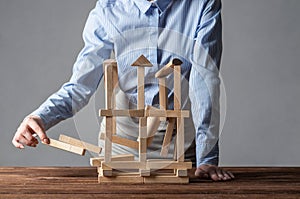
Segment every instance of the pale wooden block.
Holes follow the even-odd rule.
[[[177,131],[176,142],[177,148],[176,146],[177,152],[177,161],[182,162],[184,162],[184,152],[185,154],[184,145],[185,141],[184,140],[184,118],[177,118]]]
[[[191,169],[192,167],[192,162],[185,162],[169,161],[147,161],[147,166],[145,166],[149,169]]]
[[[99,168],[98,170],[99,176],[112,176],[113,174],[112,169],[104,169],[100,167]]]
[[[141,67],[139,67],[137,68],[138,82],[137,86],[138,94],[137,105],[137,109],[144,109],[145,103],[145,97],[144,84],[145,68]]]
[[[179,65],[175,65],[174,68],[174,110],[180,110],[181,108],[181,66]]]
[[[158,71],[155,75],[156,78],[162,78],[167,76],[173,72],[173,69],[175,65],[181,65],[182,63],[183,62],[179,59],[176,58],[172,60],[166,65]]]
[[[189,178],[187,177],[168,176],[152,176],[148,177],[144,177],[144,183],[147,184],[158,184],[162,183],[171,184],[188,184],[189,182]]]
[[[187,110],[145,110],[145,116],[148,117],[167,117],[169,118],[178,117],[176,118],[181,117],[185,118],[189,117],[189,111]]]
[[[143,55],[141,55],[135,62],[131,64],[131,66],[146,67],[151,67],[153,66],[151,62]]]
[[[145,113],[145,110],[144,109],[138,110],[112,110],[103,109],[99,110],[99,115],[102,116],[108,116],[113,117],[117,116],[122,117],[144,117]]]
[[[122,138],[116,135],[113,135],[112,138],[112,142],[120,145],[126,146],[131,148],[136,149],[138,150],[139,148],[139,142],[131,140],[124,138]],[[105,138],[105,134],[103,133],[100,134],[100,139],[104,140]]]
[[[155,133],[156,133],[161,122],[159,118],[160,117],[147,117],[147,137],[150,138],[148,137],[153,137]],[[151,106],[146,106],[145,110],[160,110]]]
[[[134,161],[134,155],[132,154],[123,154],[121,155],[115,155],[111,157],[111,161]],[[101,162],[105,161],[104,160],[104,157],[96,157],[94,158],[90,158],[90,165],[93,166],[101,166]]]
[[[105,129],[106,127],[105,137],[104,142],[105,140],[104,146],[105,144],[105,153],[104,158],[106,162],[110,162],[111,161],[112,151],[112,117],[106,117],[106,125]]]
[[[82,148],[86,149],[86,150],[94,152],[99,154],[100,152],[101,154],[102,149],[101,147],[93,145],[89,143],[85,142],[82,141],[65,135],[61,134],[59,137],[59,140],[66,143]]]
[[[105,162],[105,161],[101,163],[101,167],[103,168],[107,168],[118,169],[116,170],[121,169],[140,169],[141,167],[141,162],[139,161],[119,161]]]
[[[141,163],[146,162],[147,154],[147,118],[145,117],[139,119],[139,139],[140,137],[139,144],[139,160]]]
[[[56,140],[49,138],[50,143],[48,144],[47,144],[43,142],[42,143],[47,145],[50,146],[60,149],[70,152],[81,155],[84,155],[85,153],[85,149],[80,147],[76,146],[66,143]]]
[[[168,101],[167,96],[166,79],[164,78],[160,78],[159,81],[159,97],[160,109],[162,110],[166,110],[167,108]],[[161,117],[161,120],[164,121],[167,119],[165,117]]]
[[[106,77],[105,72],[107,65],[116,66],[117,66],[117,63],[115,59],[106,59],[105,61],[104,59],[103,65],[104,79],[104,85],[105,83],[104,87],[106,87]]]
[[[98,178],[98,182],[101,184],[133,184],[143,184],[144,182],[144,178],[139,176],[114,176],[110,177],[100,176]]]
[[[113,91],[113,83],[112,85],[113,79],[113,75],[112,77],[113,71],[111,65],[110,66],[109,64],[104,66],[105,68],[105,74],[104,72],[105,79],[105,97],[106,109],[113,109]]]
[[[175,121],[176,121],[175,118],[169,118],[169,122],[167,126],[166,132],[164,138],[161,151],[160,155],[163,157],[166,157],[168,154],[169,149],[172,137],[173,131],[174,131]]]
[[[140,172],[140,176],[146,177],[144,176],[150,176],[151,174],[150,169],[140,169],[139,174]]]
[[[187,177],[188,175],[188,170],[186,169],[177,169],[176,172],[176,176],[181,177]]]

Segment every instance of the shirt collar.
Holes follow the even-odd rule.
[[[133,0],[139,9],[144,13],[146,13],[149,9],[151,7],[152,3],[146,0]],[[154,3],[158,8],[161,12],[164,12],[170,4],[171,4],[172,0],[156,0]]]

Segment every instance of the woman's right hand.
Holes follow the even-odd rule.
[[[23,149],[25,144],[26,145],[32,147],[36,147],[39,142],[38,141],[36,137],[34,137],[34,134],[38,135],[41,141],[47,144],[49,144],[49,140],[45,132],[44,127],[42,120],[39,116],[31,115],[25,118],[18,128],[12,140],[13,145],[17,148]]]

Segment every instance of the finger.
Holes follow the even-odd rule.
[[[33,136],[30,132],[26,131],[27,132],[23,133],[23,136],[33,144],[36,143],[34,144],[38,144],[38,140],[34,137]]]
[[[216,171],[219,178],[223,180],[226,180],[225,176],[222,169],[221,168],[217,168]]]
[[[227,171],[224,171],[223,169],[224,180],[230,180],[231,178]]]
[[[28,140],[22,135],[20,135],[18,139],[20,144],[21,143],[24,145],[30,146],[32,143],[32,142]]]
[[[22,146],[21,142],[20,144],[19,141],[14,138],[12,141],[12,143],[16,148],[23,149],[25,148],[23,144]]]
[[[42,142],[49,144],[49,140],[43,128],[41,128],[41,126],[33,119],[29,119],[28,122],[29,127],[39,136]]]
[[[227,172],[227,173],[233,180],[235,177],[232,172],[228,171]]]
[[[199,177],[200,178],[208,178],[209,177],[207,173],[207,172],[204,171],[198,168],[195,172],[195,176]]]
[[[215,167],[213,170],[212,168],[209,172],[209,174],[212,180],[217,181],[221,180],[220,179],[217,173]]]

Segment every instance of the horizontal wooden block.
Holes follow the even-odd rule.
[[[148,177],[144,177],[144,183],[147,184],[157,184],[161,183],[172,184],[188,184],[189,182],[189,177],[185,177],[169,176],[152,176]]]
[[[118,144],[129,147],[135,149],[139,149],[139,142],[131,140],[124,138],[122,138],[116,135],[113,135],[112,138],[112,142]],[[104,140],[105,136],[105,134],[103,133],[100,134],[100,139]]]
[[[133,184],[143,184],[144,182],[144,178],[139,176],[114,176],[110,177],[100,176],[98,178],[98,182],[101,184]]]
[[[140,169],[140,176],[146,177],[144,176],[150,176],[151,172],[150,174],[150,169]]]
[[[176,171],[176,176],[181,177],[187,177],[188,176],[188,172],[185,168],[184,170],[179,169],[177,170]]]
[[[51,139],[49,138],[50,143],[48,144],[42,142],[42,143],[47,145],[50,146],[60,149],[70,152],[81,155],[84,155],[85,153],[85,149],[83,148],[68,144],[69,143],[65,143],[57,140]]]
[[[140,169],[142,166],[141,162],[137,161],[114,161],[112,162],[102,162],[101,165],[102,168],[110,168],[119,170],[122,169]]]
[[[116,155],[111,157],[111,161],[134,161],[134,155],[132,154],[124,154],[122,155]],[[94,158],[90,158],[90,165],[93,166],[101,166],[101,162],[105,161],[104,160],[104,157],[96,157]]]
[[[82,148],[87,149],[85,150],[91,151],[97,153],[101,153],[102,149],[101,147],[93,145],[89,143],[85,142],[82,141],[65,135],[61,134],[59,137],[59,140],[66,143]]]
[[[192,162],[185,162],[169,161],[147,161],[147,163],[146,165],[148,169],[191,169],[192,167]]]
[[[145,112],[144,112],[145,110],[144,109],[138,110],[112,110],[102,109],[99,111],[99,115],[102,116],[117,117],[115,116],[124,117],[144,117]]]
[[[182,63],[183,62],[179,59],[176,58],[172,60],[166,65],[158,71],[155,75],[156,78],[162,78],[167,76],[173,72],[173,69],[175,65],[181,65]]]
[[[167,117],[174,118],[172,117],[179,118],[188,118],[189,116],[189,111],[187,110],[145,110],[145,116],[148,117]]]

